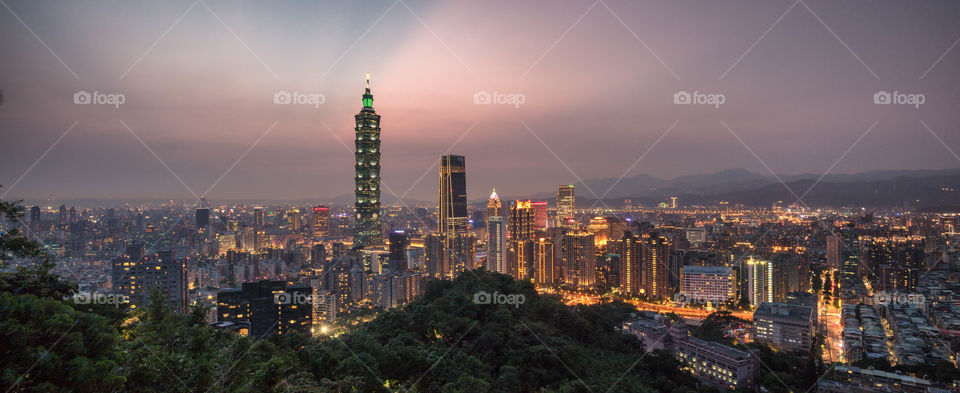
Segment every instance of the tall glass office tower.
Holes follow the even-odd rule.
[[[355,116],[356,126],[355,130],[356,138],[355,142],[356,174],[355,180],[356,188],[356,211],[354,231],[354,246],[362,247],[382,243],[380,215],[380,117],[373,108],[373,96],[370,89],[370,80],[368,72],[366,82],[366,88],[362,99],[363,109]]]

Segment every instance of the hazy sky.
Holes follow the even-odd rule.
[[[0,157],[0,194],[22,177],[6,198],[83,197],[138,197],[189,198],[191,194],[171,171],[197,194],[210,190],[207,198],[324,198],[353,193],[353,116],[360,108],[365,71],[371,73],[376,110],[382,117],[384,202],[393,201],[392,193],[428,200],[436,198],[438,156],[446,152],[467,156],[469,198],[487,195],[492,187],[507,195],[548,191],[581,178],[618,177],[659,140],[630,173],[667,177],[739,167],[766,174],[765,164],[778,173],[823,173],[850,149],[831,173],[847,173],[878,169],[935,169],[959,167],[960,161],[946,146],[960,153],[960,47],[960,1],[711,1],[374,1],[73,1],[5,0],[0,12],[0,129],[3,134]],[[74,104],[74,92],[123,93],[126,102],[119,106]],[[315,106],[273,104],[277,90],[324,95],[325,103]],[[873,104],[877,91],[924,94],[921,106]],[[675,92],[723,93],[721,106],[674,104]],[[479,91],[524,95],[522,106],[475,104],[474,95]],[[62,140],[29,169],[62,136]]]

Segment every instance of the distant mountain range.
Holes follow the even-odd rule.
[[[929,211],[947,210],[960,211],[960,168],[943,170],[894,170],[872,171],[854,174],[829,174],[820,179],[820,174],[774,175],[757,174],[744,169],[729,169],[707,174],[685,175],[670,179],[662,179],[644,173],[622,179],[612,178],[590,179],[575,183],[578,207],[590,207],[601,195],[605,206],[622,207],[625,199],[648,206],[654,206],[662,202],[668,202],[671,196],[677,196],[681,205],[705,205],[723,201],[751,206],[768,206],[781,200],[786,206],[796,202],[802,196],[802,205],[813,207],[840,207],[844,206],[865,207],[901,207],[907,204],[912,207]],[[88,206],[122,206],[128,203],[169,203],[170,199],[147,199],[135,200],[91,199],[51,199],[40,201],[24,201],[28,204],[61,204]],[[225,200],[217,200],[215,204],[261,204],[270,205],[278,203],[304,205],[316,204],[318,199],[279,200]],[[542,200],[555,204],[556,190],[550,190],[533,194],[519,195],[500,194],[503,200],[524,199]],[[349,206],[354,202],[354,194],[345,194],[334,197],[319,199],[328,205]],[[437,202],[405,198],[403,202],[409,206],[433,205]],[[479,198],[471,199],[469,204],[480,210],[486,203],[486,194]],[[396,198],[384,192],[383,203],[388,206],[396,204]],[[190,204],[194,201],[187,200],[181,202]]]
[[[795,203],[802,195],[802,204],[809,206],[846,206],[885,207],[902,206],[906,203],[916,207],[960,207],[960,168],[944,170],[894,170],[872,171],[855,174],[831,174],[822,177],[818,174],[774,175],[757,174],[744,169],[730,169],[708,174],[687,175],[669,179],[662,179],[645,174],[641,174],[621,179],[613,178],[591,179],[575,184],[578,206],[596,201],[594,194],[603,197],[604,203],[613,207],[623,206],[624,199],[629,198],[635,202],[649,206],[668,201],[671,196],[677,196],[682,205],[707,204],[724,201],[752,206],[768,206],[781,200],[785,205]],[[518,199],[534,199],[555,201],[555,192],[528,195]]]

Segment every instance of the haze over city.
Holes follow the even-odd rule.
[[[960,53],[952,49],[960,35],[960,4],[952,1],[873,1],[867,9],[851,2],[635,2],[609,1],[450,3],[437,1],[291,2],[7,2],[1,13],[0,125],[5,141],[0,161],[0,181],[11,198],[193,198],[177,177],[198,194],[210,188],[210,199],[276,199],[331,198],[352,193],[353,130],[366,72],[370,72],[378,113],[383,115],[382,177],[385,203],[395,200],[393,193],[423,200],[435,199],[439,156],[448,153],[467,156],[469,199],[485,198],[493,187],[512,196],[551,192],[558,184],[644,173],[663,178],[743,167],[758,174],[851,173],[882,169],[956,169],[960,139],[956,106]],[[675,105],[673,95],[680,91],[724,94],[723,105]],[[124,94],[122,105],[74,105],[73,96],[78,91]],[[874,105],[877,91],[924,94],[923,105]],[[280,91],[321,94],[320,105],[276,105],[273,94]],[[523,96],[520,104],[477,104],[475,95],[483,92]]]

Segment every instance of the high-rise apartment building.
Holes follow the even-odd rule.
[[[253,212],[254,220],[254,228],[258,230],[264,227],[264,207],[254,207],[254,214]]]
[[[534,230],[545,230],[548,226],[548,203],[545,201],[532,201],[531,204],[534,214]]]
[[[619,284],[621,293],[630,296],[637,296],[641,294],[642,282],[641,243],[638,237],[627,231],[624,235],[623,240],[619,243],[620,261]]]
[[[296,331],[309,334],[312,326],[314,296],[313,287],[306,285],[290,285],[284,281],[263,280],[256,282],[243,283],[241,288],[229,288],[219,291],[217,295],[217,314],[219,322],[241,322],[250,324],[250,335],[258,338],[272,334],[281,335]]]
[[[528,240],[533,238],[535,229],[534,220],[534,213],[531,201],[518,201],[511,202],[510,208],[509,237],[511,241]]]
[[[575,200],[574,185],[560,185],[558,189],[557,198],[557,209],[556,218],[557,226],[568,227],[575,222]]]
[[[666,298],[671,294],[668,281],[667,261],[670,255],[671,243],[669,239],[656,232],[643,235],[640,240],[641,244],[642,284],[643,292],[647,297],[658,299]]]
[[[564,270],[563,272],[565,284],[577,289],[591,289],[595,283],[596,258],[594,250],[594,235],[585,231],[573,230],[562,235],[561,240],[561,258],[563,262]]]
[[[297,209],[292,209],[287,212],[287,221],[288,229],[295,231],[299,231],[302,225],[300,211]]]
[[[325,237],[330,235],[329,228],[329,208],[323,205],[320,205],[313,208],[313,214],[312,231],[314,237]]]
[[[408,271],[408,263],[406,251],[409,245],[409,237],[403,230],[395,230],[389,234],[389,265],[392,272],[397,273],[404,273]]]
[[[537,284],[550,285],[557,283],[557,272],[555,260],[555,245],[553,239],[549,237],[540,237],[533,241],[533,268],[534,280]]]
[[[491,272],[506,273],[506,262],[505,258],[506,250],[506,230],[503,216],[489,216],[487,219],[487,225],[486,230],[487,234],[486,249],[486,269]]]
[[[688,265],[682,267],[682,280],[680,293],[687,297],[687,301],[698,302],[709,302],[716,303],[729,301],[735,296],[736,290],[735,279],[732,267],[712,266],[707,267],[703,266]]]
[[[764,302],[773,302],[774,294],[774,278],[772,264],[766,260],[762,260],[751,257],[743,261],[743,267],[740,271],[745,271],[746,285],[746,295],[751,305],[758,306]]]

